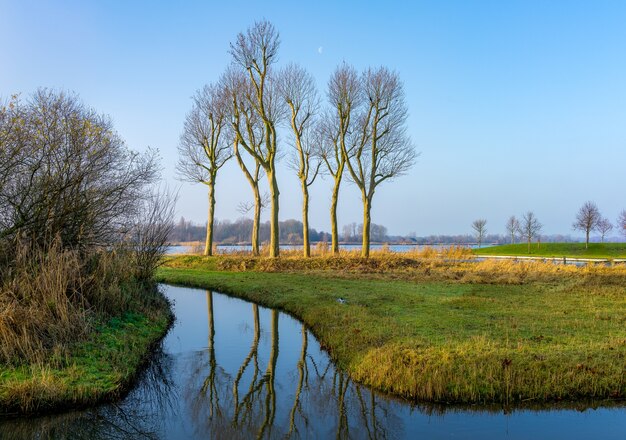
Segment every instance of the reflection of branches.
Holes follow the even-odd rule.
[[[301,356],[297,366],[299,373],[299,378],[293,406],[290,415],[290,426],[288,435],[291,435],[294,429],[297,434],[299,432],[295,427],[295,418],[296,410],[299,412],[305,421],[305,426],[308,426],[308,419],[302,410],[300,399],[300,397],[304,383],[306,383],[306,388],[308,388],[308,369],[306,361],[308,341],[306,327],[302,324],[302,343]]]
[[[214,340],[215,334],[213,307],[213,296],[212,292],[207,290],[206,293],[208,317],[208,336],[209,372],[201,388],[201,393],[206,393],[208,388],[209,396],[209,413],[210,417],[219,416],[221,413],[219,405],[219,397],[216,385],[216,376],[217,364],[215,354]]]
[[[338,439],[345,438],[349,438],[349,430],[347,413],[345,403],[346,392],[350,383],[349,378],[341,372],[336,372],[332,383],[336,383],[336,379],[338,376],[338,389],[335,391],[337,396],[338,404],[338,423],[336,437]]]
[[[252,359],[254,359],[254,371],[250,386],[250,390],[246,396],[247,398],[255,387],[259,370],[258,365],[258,347],[260,336],[260,331],[259,312],[258,305],[254,304],[252,306],[253,310],[254,326],[254,339],[249,353],[240,368],[233,384],[233,392],[235,409],[234,412],[233,424],[236,425],[238,421],[239,414],[241,407],[246,400],[246,397],[240,405],[238,398],[239,392],[239,384],[244,373]]]
[[[275,379],[275,372],[279,349],[278,324],[279,315],[277,310],[273,309],[272,312],[271,324],[272,328],[272,343],[270,357],[265,375],[263,379],[266,385],[267,393],[265,403],[266,417],[259,431],[257,438],[263,438],[265,430],[269,428],[268,434],[271,434],[271,430],[274,422],[276,406]]]

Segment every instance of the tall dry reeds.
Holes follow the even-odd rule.
[[[45,250],[24,245],[14,247],[15,257],[9,264],[4,264],[0,269],[0,363],[11,364],[40,362],[51,359],[51,354],[57,354],[56,358],[61,359],[71,343],[83,339],[97,321],[113,316],[118,316],[131,309],[148,308],[155,295],[133,277],[132,265],[135,260],[129,252],[123,251],[97,250],[90,255],[74,250],[64,249],[58,240]]]

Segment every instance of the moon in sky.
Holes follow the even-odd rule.
[[[318,49],[318,53],[321,54],[322,54],[323,50],[323,48],[321,45]]]

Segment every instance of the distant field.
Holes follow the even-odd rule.
[[[488,247],[473,250],[475,254],[480,255],[526,256],[553,257],[588,258],[626,258],[626,243],[590,243],[587,250],[584,243],[541,243],[539,247],[536,243],[531,244],[531,250],[529,255],[527,243],[521,243]]]

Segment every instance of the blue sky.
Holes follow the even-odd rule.
[[[42,2],[0,0],[0,96],[5,98],[16,91],[27,95],[40,86],[75,90],[87,104],[112,117],[120,134],[132,149],[158,148],[164,160],[164,176],[171,186],[181,185],[178,214],[199,222],[206,218],[206,190],[200,185],[181,184],[175,180],[176,147],[192,94],[205,84],[216,80],[229,62],[228,43],[255,21],[264,18],[272,21],[281,34],[280,63],[298,62],[313,74],[323,95],[329,74],[344,60],[359,69],[383,64],[396,70],[404,81],[409,109],[409,132],[421,155],[411,173],[379,188],[373,203],[373,222],[386,225],[391,233],[442,234],[469,233],[471,220],[486,217],[489,232],[504,232],[504,224],[509,215],[533,210],[544,225],[544,233],[569,233],[577,209],[587,200],[594,200],[612,222],[626,205],[623,175],[626,155],[626,1],[554,1],[308,2],[160,2],[156,1]],[[239,201],[250,200],[249,187],[233,162],[218,179],[217,218],[236,219]],[[300,196],[295,174],[283,165],[278,172],[281,189],[281,219],[300,217]],[[312,190],[311,225],[318,229],[329,230],[330,181],[318,181]],[[357,190],[346,184],[340,198],[339,223],[361,222],[361,206]]]

